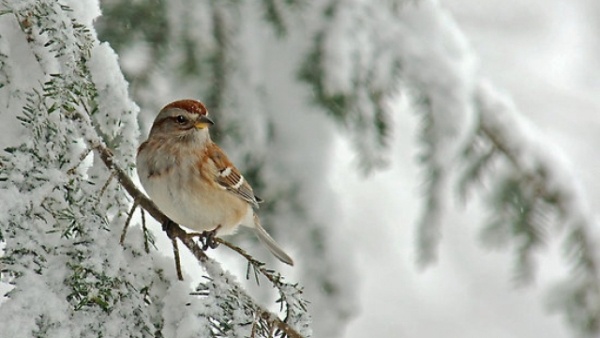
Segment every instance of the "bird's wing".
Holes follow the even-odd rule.
[[[239,171],[228,158],[226,155],[217,145],[213,143],[208,148],[208,157],[214,166],[214,172],[213,179],[221,188],[226,190],[241,198],[252,205],[253,207],[258,208],[258,203],[262,201],[262,200],[254,195],[252,188]]]

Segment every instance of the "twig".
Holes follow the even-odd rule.
[[[123,187],[134,200],[135,201],[154,218],[160,223],[163,224],[171,220],[159,210],[154,203],[143,194],[135,185],[129,177],[122,169],[115,165],[112,152],[105,146],[98,144],[92,146],[99,154],[101,159],[109,169],[114,171],[120,183]]]
[[[79,160],[76,165],[75,165],[67,171],[67,174],[71,175],[75,173],[75,171],[83,161],[89,154],[92,150],[93,149],[87,148],[86,148],[83,153],[79,156]]]
[[[147,225],[146,227],[145,212],[142,208],[141,211],[141,215],[142,229],[144,237],[144,248],[146,253],[150,253],[150,249],[148,243],[150,239],[149,240]]]
[[[114,171],[112,171],[109,177],[101,189],[99,195],[99,197],[103,196],[108,187],[114,178],[115,178],[116,174]]]
[[[253,320],[251,330],[251,334],[250,338],[256,338],[257,321],[256,315],[255,318]]]
[[[172,243],[176,268],[176,272],[177,274],[178,280],[183,281],[183,277],[181,267],[180,255],[177,242],[177,239],[172,239],[171,241]]]
[[[151,239],[152,234],[149,232],[147,227],[146,226],[146,214],[142,208],[139,213],[142,215],[142,231],[144,234],[144,251],[146,251],[146,253],[150,253],[150,246],[147,244],[151,242],[155,249],[157,247],[156,246],[153,239]]]
[[[264,268],[264,263],[257,260],[255,258],[239,247],[232,244],[220,238],[215,238],[215,241],[223,245],[236,252],[242,256],[247,260],[249,264],[251,264],[256,271],[258,271],[268,279],[272,284],[277,285],[281,284],[281,279],[279,275],[273,273],[274,271]]]
[[[127,232],[127,231],[133,215],[138,205],[136,201],[134,201],[132,206],[128,214],[121,234],[119,243],[122,245],[123,245]]]

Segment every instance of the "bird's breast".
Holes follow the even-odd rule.
[[[177,166],[161,171],[153,170],[147,165],[140,165],[140,160],[138,156],[138,173],[143,186],[149,196],[161,211],[175,222],[195,231],[204,231],[213,229],[220,225],[219,234],[225,234],[233,232],[238,225],[248,219],[248,214],[253,212],[249,205],[229,192],[219,188],[200,174],[198,166],[191,161],[181,161]]]

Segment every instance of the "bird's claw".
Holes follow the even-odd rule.
[[[166,232],[168,237],[171,239],[177,238],[175,233],[177,224],[172,221],[169,219],[167,219],[162,225],[162,230]]]
[[[214,249],[218,247],[219,243],[216,238],[216,234],[219,229],[222,226],[218,225],[215,229],[208,231],[204,231],[201,233],[197,233],[191,234],[192,236],[197,237],[198,237],[199,241],[202,245],[202,250],[205,251],[210,248],[210,249]]]

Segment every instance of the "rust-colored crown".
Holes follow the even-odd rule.
[[[185,110],[191,113],[195,113],[201,115],[207,115],[208,111],[204,104],[196,100],[190,99],[186,99],[184,100],[180,100],[172,102],[161,109],[163,110],[172,108],[176,108],[180,109]]]

